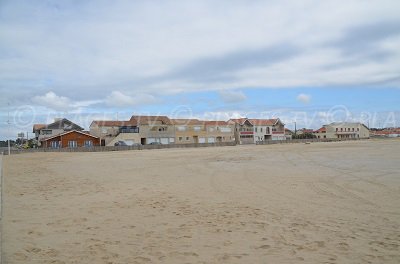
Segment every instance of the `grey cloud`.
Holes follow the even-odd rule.
[[[391,56],[391,53],[379,47],[379,43],[392,37],[400,36],[400,21],[393,22],[389,22],[383,22],[372,24],[368,24],[348,29],[339,40],[329,43],[327,46],[337,48],[341,51],[344,56],[357,57],[357,59],[364,58],[365,60],[380,61]]]
[[[202,58],[191,62],[173,71],[166,77],[183,79],[191,81],[206,81],[210,82],[217,81],[223,81],[227,79],[232,80],[236,71],[257,67],[263,67],[290,59],[302,52],[298,47],[288,44],[283,43],[278,45],[264,48],[249,50],[242,50],[224,55],[213,57]]]

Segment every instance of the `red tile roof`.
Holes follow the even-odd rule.
[[[33,127],[33,132],[34,132],[41,129],[46,127],[46,124],[34,124]]]
[[[108,127],[112,127],[129,126],[133,126],[137,125],[137,122],[135,120],[123,121],[116,121],[100,120],[96,120],[91,123],[99,126]]]
[[[322,127],[317,130],[313,132],[317,133],[321,133],[326,132],[326,128],[324,127]]]
[[[249,120],[253,125],[260,126],[271,126],[275,124],[279,120],[277,119],[249,119]]]
[[[155,123],[156,122],[160,122],[163,124],[169,125],[172,124],[170,119],[166,116],[132,116],[130,120],[131,121],[135,121],[140,125],[150,125]]]

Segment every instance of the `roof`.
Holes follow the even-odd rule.
[[[270,126],[275,125],[278,121],[280,119],[249,119],[249,120],[253,125],[260,126]]]
[[[33,127],[33,132],[38,131],[36,130],[41,130],[41,129],[46,127],[46,124],[34,124]]]
[[[175,125],[203,125],[204,123],[204,121],[201,121],[197,119],[170,119],[171,123]]]
[[[43,129],[63,129],[64,131],[79,130],[84,130],[84,128],[83,128],[69,120],[65,118],[61,118],[63,119],[59,119],[52,123],[48,124],[35,124],[33,127],[33,132]]]
[[[244,118],[240,118],[238,119],[231,119],[228,121],[233,122],[242,125],[247,121],[250,122],[251,125],[258,126],[270,126],[275,125],[279,122],[282,123],[279,118],[273,119],[252,119]]]
[[[130,120],[131,121],[136,121],[138,125],[152,125],[157,122],[161,122],[163,124],[167,125],[171,125],[172,123],[170,119],[166,116],[132,116]]]
[[[320,133],[328,131],[326,129],[326,127],[322,127],[317,130],[313,132],[315,132],[316,133]]]
[[[231,119],[227,122],[233,122],[238,124],[243,125],[246,120],[249,120],[246,118],[239,118],[237,119]]]
[[[132,125],[130,126],[136,126],[137,124],[136,120],[123,121],[99,120],[94,120],[90,126],[92,126],[92,124],[95,124],[99,126],[106,127],[116,127]]]
[[[82,134],[88,136],[98,139],[100,138],[95,136],[94,136],[90,134],[80,131],[76,130],[73,130],[69,131],[53,136],[46,138],[41,139],[41,141],[45,141],[58,137],[71,133],[75,133],[74,132]]]
[[[369,129],[365,124],[358,122],[333,122],[328,125],[330,126],[341,126],[345,127],[346,126],[359,125],[363,126],[369,130]]]

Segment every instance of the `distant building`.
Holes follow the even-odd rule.
[[[68,148],[87,147],[100,146],[100,140],[99,138],[84,132],[80,131],[72,130],[73,131],[68,131],[51,137],[45,138],[41,140],[41,147],[46,148]]]
[[[253,144],[258,141],[275,140],[286,140],[285,130],[284,125],[279,118],[275,119],[255,119],[242,118],[238,119],[230,119],[229,122],[235,124],[235,136],[237,143],[242,144]]]
[[[336,122],[326,125],[325,125],[314,133],[317,137],[319,136],[323,136],[323,138],[337,138],[341,139],[352,138],[368,138],[370,137],[369,133],[369,129],[363,124],[354,122],[355,123],[347,122]]]
[[[130,120],[126,121],[104,121],[96,120],[91,123],[90,128],[90,134],[91,134],[100,138],[102,146],[114,146],[115,143],[119,141],[131,141],[134,143],[140,143],[139,129],[135,120],[131,121]]]
[[[65,118],[56,118],[53,123],[49,124],[34,124],[33,127],[33,133],[35,134],[35,138],[38,144],[38,146],[40,146],[42,141],[48,138],[70,131],[82,131],[85,129]]]

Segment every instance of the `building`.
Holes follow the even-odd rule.
[[[75,130],[72,130],[49,137],[41,139],[41,147],[46,148],[68,148],[87,147],[100,146],[100,140],[99,138],[84,132]]]
[[[317,130],[313,131],[313,133],[312,133],[315,137],[320,139],[321,138],[327,138],[327,130],[325,126],[322,127]]]
[[[33,133],[35,134],[35,138],[39,146],[44,139],[56,136],[57,135],[70,131],[83,131],[84,129],[78,125],[65,118],[56,118],[53,123],[49,124],[34,124],[33,127]]]
[[[175,128],[175,144],[200,143],[207,143],[207,133],[204,121],[201,121],[197,119],[170,119]]]
[[[132,116],[129,122],[135,122],[138,128],[139,128],[138,132],[140,137],[140,143],[143,145],[150,144],[156,142],[163,144],[175,144],[175,126],[167,116]]]
[[[276,140],[286,140],[285,130],[284,125],[279,118],[273,119],[255,119],[242,118],[238,119],[231,119],[228,121],[235,124],[234,132],[235,130],[235,137],[238,144],[253,144],[259,141]]]
[[[131,121],[132,120],[124,121],[102,121],[98,120],[92,122],[90,126],[90,134],[100,138],[101,144],[103,146],[114,146],[115,142],[122,141],[136,143],[140,143],[141,139],[139,133],[139,129],[135,120]]]
[[[231,142],[235,141],[235,135],[234,133],[235,125],[231,123],[224,121],[204,121],[205,127],[207,133],[206,142],[204,143],[216,143],[227,142]]]
[[[352,123],[350,122],[335,122],[324,126],[318,130],[317,131],[321,130],[322,131],[314,134],[317,134],[317,137],[322,135],[327,137],[323,137],[325,138],[337,138],[341,139],[354,138],[369,138],[369,134],[370,134],[369,130],[364,124],[357,122]],[[321,132],[324,130],[325,130],[325,132]]]
[[[252,123],[246,118],[240,118],[238,119],[230,119],[228,122],[234,125],[234,132],[235,140],[237,144],[254,144],[255,140],[254,135],[254,127]]]

